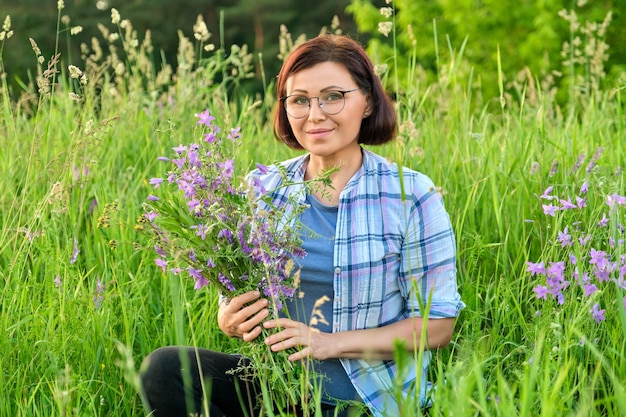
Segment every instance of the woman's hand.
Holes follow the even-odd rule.
[[[269,346],[273,352],[281,351],[292,348],[304,347],[297,352],[290,355],[288,359],[294,361],[310,358],[319,360],[323,360],[335,357],[333,353],[333,346],[330,339],[333,336],[329,333],[321,332],[317,329],[287,318],[279,318],[264,322],[263,325],[266,329],[277,329],[276,333],[269,336],[265,339],[265,344]]]
[[[240,338],[247,342],[251,341],[258,337],[261,333],[262,329],[260,325],[269,315],[268,304],[268,300],[260,298],[260,293],[257,291],[252,291],[243,294],[232,299],[221,303],[218,313],[218,324],[220,328],[227,336]]]

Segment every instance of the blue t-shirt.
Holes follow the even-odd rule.
[[[292,319],[308,324],[322,332],[332,333],[334,288],[333,290],[333,267],[334,241],[337,218],[338,207],[324,205],[313,196],[307,194],[306,203],[310,206],[301,215],[300,220],[302,227],[302,246],[307,255],[303,258],[297,260],[300,267],[300,283],[299,292],[303,295],[300,299],[297,294],[292,301],[287,302],[286,307],[289,314]],[[321,377],[317,383],[321,383],[323,391],[322,401],[328,403],[334,403],[334,399],[349,400],[355,400],[359,398],[339,359],[329,359],[322,361],[314,361],[314,369]],[[315,307],[315,303],[322,300],[324,296],[328,297],[328,301],[320,303]]]

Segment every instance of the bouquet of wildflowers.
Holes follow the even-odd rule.
[[[158,159],[170,165],[165,177],[149,179],[155,191],[146,199],[144,219],[151,224],[149,229],[154,239],[155,263],[165,271],[175,274],[187,274],[194,282],[194,289],[200,289],[209,285],[216,286],[224,297],[230,298],[252,290],[258,290],[273,301],[274,308],[280,310],[285,297],[293,297],[299,281],[299,275],[293,260],[305,255],[300,246],[299,234],[289,228],[290,220],[287,216],[296,216],[298,212],[294,207],[275,207],[268,197],[270,193],[259,184],[236,183],[234,176],[234,160],[227,154],[229,146],[231,151],[240,145],[240,128],[233,128],[226,135],[213,123],[215,119],[207,110],[196,115],[199,125],[204,126],[203,139],[197,143],[174,147],[172,157],[164,156]],[[257,164],[258,169],[265,170],[265,166]]]
[[[194,289],[215,286],[223,297],[230,298],[249,291],[258,290],[268,298],[275,314],[281,310],[285,298],[293,297],[299,283],[299,273],[293,260],[306,255],[300,246],[300,234],[295,220],[303,208],[289,201],[277,208],[271,200],[272,190],[265,190],[262,184],[237,181],[234,175],[234,159],[228,155],[241,144],[240,129],[236,128],[223,132],[214,122],[215,118],[207,110],[195,115],[202,130],[201,139],[196,143],[174,147],[172,155],[158,158],[169,166],[163,177],[149,179],[154,191],[147,199],[143,216],[144,229],[150,232],[154,244],[155,262],[163,271],[186,276],[194,283]],[[251,359],[252,369],[262,385],[264,406],[286,408],[300,402],[302,379],[293,382],[294,366],[283,356],[272,353],[263,343],[245,344],[244,355]],[[262,173],[268,168],[257,163],[257,167]],[[282,187],[294,184],[285,178]]]

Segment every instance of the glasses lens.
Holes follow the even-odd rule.
[[[345,104],[344,96],[343,92],[334,91],[330,91],[322,94],[319,98],[319,102],[320,106],[324,112],[331,115],[339,113],[343,108]]]
[[[287,97],[284,101],[284,105],[286,110],[289,115],[295,118],[303,118],[308,114],[309,110],[310,102],[308,97],[302,96],[293,95]]]

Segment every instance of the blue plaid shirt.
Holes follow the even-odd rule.
[[[456,274],[456,244],[449,216],[444,207],[443,200],[430,179],[421,173],[405,168],[400,171],[397,165],[374,153],[364,149],[362,166],[345,187],[340,196],[334,250],[334,269],[333,332],[346,331],[379,327],[414,316],[421,316],[420,301],[424,307],[431,298],[429,319],[456,317],[464,306],[457,289]],[[399,409],[395,394],[400,385],[405,396],[419,396],[421,406],[425,404],[427,392],[426,370],[430,361],[430,352],[426,352],[420,369],[412,356],[401,373],[393,360],[340,359],[342,364],[360,396],[375,416],[398,415]],[[295,196],[298,204],[303,204],[305,195],[301,185],[281,186],[283,178],[276,166],[271,166],[266,173],[256,170],[250,173],[248,180],[271,191],[274,204],[283,205],[292,203]],[[303,180],[309,154],[281,162],[286,175],[296,182]]]

